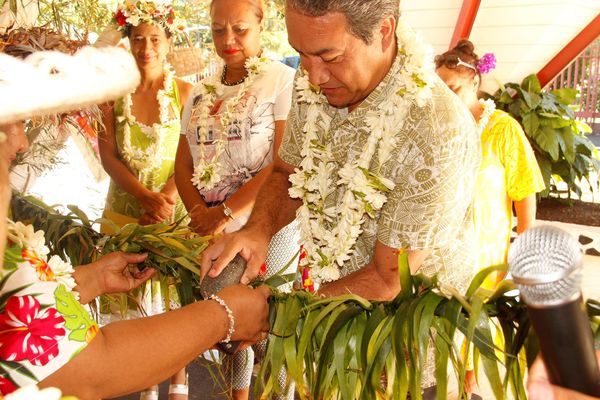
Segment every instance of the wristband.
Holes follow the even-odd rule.
[[[227,336],[219,343],[229,343],[235,331],[235,321],[233,313],[227,305],[224,300],[214,294],[209,297],[210,300],[213,300],[223,307],[224,307],[229,321],[228,328]]]

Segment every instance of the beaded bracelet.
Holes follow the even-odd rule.
[[[233,313],[224,300],[214,294],[208,298],[215,301],[223,307],[224,307],[228,317],[229,322],[227,335],[225,339],[219,343],[229,343],[235,331],[235,321]]]

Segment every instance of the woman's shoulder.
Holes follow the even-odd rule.
[[[179,78],[175,78],[175,82],[177,86],[177,88],[179,92],[179,96],[181,100],[181,105],[185,104],[192,91],[194,87],[194,85]]]
[[[518,121],[508,113],[502,110],[496,109],[492,115],[488,124],[491,128],[492,131],[500,132],[504,132],[508,130],[515,131],[517,132],[522,131],[522,127]]]

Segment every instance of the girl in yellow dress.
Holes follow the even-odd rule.
[[[436,71],[454,93],[458,95],[471,112],[477,123],[480,134],[482,157],[476,182],[473,206],[478,256],[478,269],[506,263],[513,224],[513,205],[516,212],[517,222],[517,233],[523,232],[534,224],[536,213],[536,194],[546,188],[532,148],[519,123],[507,113],[496,109],[493,100],[478,100],[478,94],[482,73],[486,73],[495,67],[495,57],[488,53],[480,59],[474,52],[474,45],[469,40],[461,40],[454,48],[435,57]],[[481,286],[492,291],[504,277],[504,273],[497,272],[489,275]],[[475,377],[471,367],[467,372],[466,382],[468,392],[476,388]]]
[[[480,59],[474,52],[474,45],[469,40],[461,40],[453,49],[435,58],[437,72],[451,90],[459,96],[470,110],[477,122],[480,132],[482,155],[481,163],[477,179],[474,200],[474,214],[479,253],[479,268],[502,264],[506,262],[512,227],[512,210],[514,204],[517,220],[517,234],[522,232],[534,224],[536,212],[536,194],[545,188],[544,181],[533,151],[519,123],[507,113],[496,109],[492,100],[480,101],[477,96],[481,80],[481,72],[488,72],[494,62],[493,55],[489,54]],[[488,277],[484,286],[491,290],[503,276],[498,275]]]

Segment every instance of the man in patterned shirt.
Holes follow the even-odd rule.
[[[398,84],[410,65],[407,49],[414,48],[414,43],[403,43],[396,31],[399,15],[399,0],[287,0],[286,20],[290,44],[299,52],[304,71],[297,74],[295,92],[283,142],[271,176],[261,190],[249,221],[242,230],[222,238],[203,253],[202,271],[216,277],[238,252],[249,262],[241,282],[247,283],[254,279],[266,257],[266,250],[270,239],[277,230],[293,220],[302,202],[291,198],[289,177],[305,158],[305,124],[318,113],[317,123],[313,127],[319,141],[330,145],[332,158],[327,167],[333,183],[330,193],[323,199],[324,209],[343,210],[343,200],[347,187],[339,182],[337,173],[342,166],[360,157],[372,133],[367,116],[389,108],[389,100],[399,95]],[[401,120],[383,113],[378,124],[393,133],[393,146],[387,149],[391,156],[379,165],[375,162],[368,163],[370,172],[393,183],[393,189],[385,194],[387,200],[381,207],[364,214],[356,232],[356,241],[339,267],[339,279],[321,286],[319,293],[329,296],[351,292],[370,299],[392,299],[400,290],[397,263],[399,249],[408,251],[411,272],[438,273],[442,281],[464,290],[472,275],[474,258],[471,208],[473,185],[479,159],[478,140],[473,117],[436,75],[428,83],[429,97],[407,96],[397,112],[402,114]],[[299,84],[305,74],[312,85],[318,87],[326,100],[316,106],[303,101]],[[338,221],[334,219],[322,231],[335,227]]]

